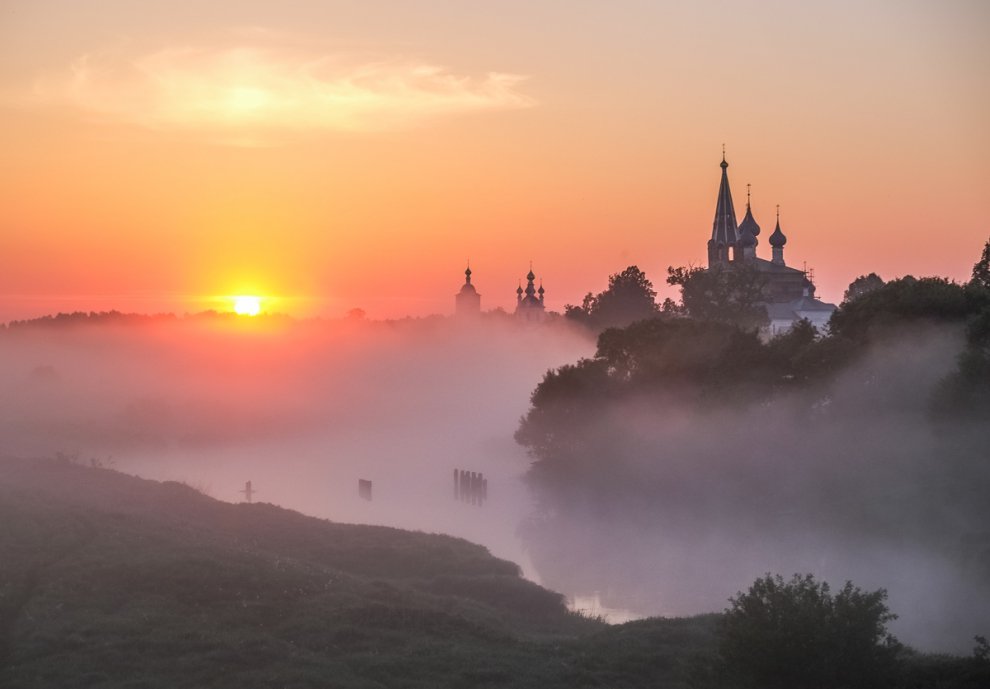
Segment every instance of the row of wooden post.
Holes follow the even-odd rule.
[[[454,498],[470,504],[481,505],[487,500],[487,494],[488,482],[481,472],[471,472],[454,468]],[[361,498],[370,501],[372,500],[372,481],[364,479],[358,479],[358,493]],[[252,486],[252,481],[247,481],[244,489],[240,492],[244,494],[247,503],[251,503],[253,495],[257,492]]]
[[[481,472],[471,472],[463,470],[454,469],[454,498],[463,502],[481,506],[487,499],[487,494],[488,482]]]

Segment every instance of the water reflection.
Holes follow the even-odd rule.
[[[568,608],[573,611],[592,618],[599,618],[610,624],[619,624],[643,618],[645,616],[625,609],[611,607],[602,602],[602,594],[598,590],[589,595],[577,595],[567,599]]]

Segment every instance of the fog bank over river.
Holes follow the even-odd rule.
[[[562,323],[522,328],[510,318],[493,317],[472,325],[444,319],[388,323],[214,318],[23,328],[0,332],[0,434],[3,454],[40,457],[61,454],[150,478],[183,481],[218,499],[238,502],[246,481],[252,481],[256,499],[330,519],[454,534],[486,545],[495,555],[519,562],[528,576],[589,606],[589,598],[631,615],[684,615],[723,609],[728,597],[765,572],[811,572],[838,587],[848,578],[863,588],[889,588],[891,609],[902,617],[892,627],[903,640],[925,649],[967,652],[980,621],[990,619],[986,582],[937,550],[922,548],[899,534],[896,520],[887,530],[865,530],[856,537],[820,513],[840,513],[855,501],[842,481],[816,492],[821,508],[787,506],[761,522],[739,502],[741,484],[753,477],[766,477],[770,495],[856,471],[872,482],[884,470],[867,460],[909,448],[919,463],[934,446],[927,430],[891,417],[855,438],[874,442],[852,454],[831,425],[801,434],[771,434],[800,423],[785,414],[766,424],[766,410],[751,410],[722,423],[721,441],[704,431],[703,419],[686,419],[671,409],[660,415],[629,411],[618,427],[641,444],[666,447],[662,454],[641,453],[649,481],[663,476],[654,499],[645,502],[633,491],[616,493],[612,509],[583,503],[555,504],[536,498],[522,480],[531,460],[511,438],[544,371],[594,354],[594,340]],[[488,500],[482,507],[454,500],[454,469],[482,472],[488,480]],[[903,492],[904,524],[915,524],[942,513],[923,502],[924,486],[892,481],[890,490]],[[957,340],[940,336],[905,352],[890,365],[920,365]],[[358,497],[358,479],[373,481],[373,501]],[[629,461],[629,453],[618,447],[605,461]],[[757,465],[773,466],[787,458],[786,470],[765,472]],[[760,443],[764,454],[737,451]],[[818,472],[827,455],[832,471]]]

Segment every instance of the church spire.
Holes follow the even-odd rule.
[[[735,247],[737,242],[737,223],[727,173],[728,164],[725,158],[724,145],[723,146],[723,159],[720,165],[722,171],[713,226],[712,237],[708,244],[709,266],[721,263],[728,263],[730,247]]]

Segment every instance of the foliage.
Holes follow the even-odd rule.
[[[861,275],[851,282],[845,292],[843,298],[844,302],[850,301],[875,290],[883,286],[885,282],[880,276],[873,272],[866,275]]]
[[[656,293],[651,282],[643,271],[633,264],[620,273],[609,275],[608,289],[595,295],[589,292],[585,297],[581,306],[567,305],[565,309],[565,316],[569,319],[583,324],[597,331],[605,328],[626,326],[636,321],[655,317],[659,310],[655,301]]]
[[[990,289],[990,240],[988,240],[984,247],[980,258],[973,267],[971,284],[986,289]]]
[[[610,396],[614,385],[608,371],[607,363],[602,360],[590,360],[584,359],[573,365],[567,365],[548,371],[531,396],[531,409],[521,421],[515,435],[516,442],[528,447],[533,456],[548,460],[581,454],[586,450],[586,438],[577,430],[589,428],[595,423],[599,410]]]
[[[990,684],[990,660],[987,656],[986,638],[976,635],[977,644],[971,657],[962,657],[939,654],[922,654],[907,649],[902,660],[900,670],[900,680],[895,686],[899,688],[914,689],[925,687],[960,689],[986,689]]]
[[[756,378],[766,362],[764,349],[755,333],[725,323],[687,319],[656,319],[637,323],[625,329],[608,329],[599,336],[596,357],[605,361],[612,377],[625,382],[632,388],[680,385],[705,389],[722,386],[728,381]]]
[[[740,686],[773,689],[887,687],[893,676],[900,644],[889,634],[886,624],[897,617],[887,609],[885,590],[865,592],[848,582],[833,596],[827,583],[816,581],[812,575],[796,575],[786,583],[782,577],[768,575],[754,582],[748,591],[731,599],[719,632],[719,653],[725,674]]]
[[[990,412],[990,288],[984,287],[979,276],[979,268],[988,255],[985,247],[983,259],[974,267],[974,280],[962,286],[942,278],[905,278],[889,282],[852,300],[844,301],[830,319],[829,326],[833,341],[844,342],[846,353],[852,348],[864,348],[868,343],[895,333],[906,327],[915,327],[921,324],[948,324],[965,325],[966,347],[959,356],[956,370],[943,380],[933,394],[931,402],[932,410],[941,421],[953,420],[969,421],[986,417]]]
[[[761,277],[742,265],[724,269],[669,268],[669,283],[682,286],[682,306],[667,302],[658,317],[601,332],[595,357],[548,372],[531,397],[531,405],[516,434],[516,440],[530,450],[536,472],[551,469],[559,475],[580,466],[611,465],[607,458],[614,453],[613,422],[632,401],[673,400],[681,407],[769,403],[779,391],[826,389],[838,373],[880,341],[922,323],[967,325],[968,343],[955,372],[942,383],[930,403],[944,417],[957,416],[971,418],[990,412],[990,291],[976,284],[960,285],[941,278],[904,278],[885,283],[873,273],[854,280],[846,299],[832,317],[828,334],[823,337],[809,321],[799,321],[788,331],[765,343],[754,334],[755,311],[766,317],[759,303]],[[810,394],[808,405],[817,403]]]
[[[610,404],[633,396],[665,398],[674,397],[682,402],[714,405],[732,403],[742,396],[765,394],[779,377],[770,368],[769,351],[753,331],[746,331],[729,324],[681,318],[662,317],[635,323],[625,328],[609,328],[599,335],[595,357],[548,371],[531,396],[531,408],[521,422],[515,436],[517,442],[527,447],[534,458],[545,461],[568,460],[573,464],[578,458],[597,454],[608,442],[600,427],[608,422]]]
[[[753,266],[746,264],[732,264],[728,266],[717,266],[707,270],[693,267],[668,267],[668,284],[680,287],[682,307],[686,315],[696,319],[732,324],[753,331],[768,324],[768,317],[762,303],[767,279]]]
[[[941,420],[954,419],[965,421],[983,420],[990,416],[990,288],[985,288],[975,281],[967,286],[974,312],[968,317],[966,331],[967,346],[959,356],[957,369],[943,380],[934,395],[933,410]]]
[[[831,368],[830,363],[834,353],[821,344],[820,334],[816,327],[807,319],[800,319],[788,330],[779,334],[767,343],[769,357],[773,362],[779,379],[791,385],[802,384],[821,376]]]
[[[973,289],[949,281],[943,278],[930,277],[921,279],[905,278],[891,281],[852,300],[843,302],[833,314],[829,323],[829,330],[832,335],[863,343],[884,333],[894,327],[922,322],[942,323],[949,322],[962,322],[979,308],[979,303],[987,299]]]

